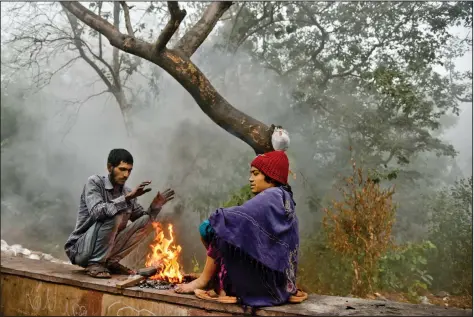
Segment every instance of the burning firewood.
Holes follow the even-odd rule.
[[[170,239],[165,238],[164,232],[159,222],[154,222],[153,226],[155,230],[155,237],[150,247],[150,252],[147,257],[145,265],[147,267],[153,267],[157,268],[157,274],[149,278],[151,280],[161,280],[170,283],[181,283],[183,280],[183,275],[178,260],[181,250],[181,246],[172,244],[174,240],[173,233],[173,226],[169,223],[168,228]]]

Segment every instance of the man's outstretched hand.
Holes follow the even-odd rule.
[[[137,198],[150,191],[151,191],[151,188],[144,188],[152,183],[150,182],[152,181],[144,181],[125,196],[125,198],[127,201]]]
[[[163,193],[158,192],[151,204],[150,208],[153,210],[161,210],[161,209],[165,204],[173,199],[174,199],[174,194],[175,194],[174,190],[170,189],[166,189]]]

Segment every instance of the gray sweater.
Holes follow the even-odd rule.
[[[76,225],[74,230],[69,237],[65,245],[65,250],[67,255],[73,264],[77,251],[75,246],[78,239],[97,221],[102,221],[107,218],[114,217],[118,212],[123,212],[129,216],[124,218],[124,222],[119,226],[119,231],[124,228],[129,220],[134,221],[143,215],[149,213],[149,210],[145,211],[143,207],[137,202],[137,199],[133,199],[128,202],[124,198],[131,190],[128,186],[123,186],[122,191],[114,192],[114,187],[107,176],[94,175],[89,177],[85,185],[81,196]],[[153,210],[154,218],[159,212],[159,210]]]

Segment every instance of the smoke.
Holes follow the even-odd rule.
[[[64,258],[63,246],[69,234],[74,229],[79,199],[84,185],[89,175],[106,173],[106,161],[109,151],[114,148],[127,148],[134,157],[134,169],[127,185],[132,187],[144,180],[152,180],[152,192],[138,199],[145,208],[150,204],[154,192],[171,187],[176,191],[176,199],[162,210],[159,221],[174,223],[177,242],[183,246],[183,259],[185,267],[189,267],[192,255],[203,260],[204,250],[199,241],[197,227],[201,221],[234,191],[247,183],[249,163],[255,154],[249,146],[220,128],[205,115],[187,92],[173,78],[153,64],[143,60],[144,68],[159,74],[155,85],[150,88],[148,80],[139,74],[134,74],[130,82],[133,89],[142,88],[144,92],[133,99],[132,134],[128,135],[117,103],[111,94],[103,94],[81,103],[70,103],[102,92],[105,88],[90,67],[82,59],[53,77],[50,84],[38,93],[27,92],[24,98],[12,92],[10,102],[21,113],[18,132],[2,149],[2,210],[1,237],[10,244],[17,243]],[[219,92],[235,107],[267,124],[281,124],[289,131],[291,139],[289,154],[292,171],[296,173],[296,180],[289,178],[294,190],[302,232],[311,232],[314,221],[321,217],[320,208],[325,194],[341,171],[335,170],[338,165],[331,166],[332,158],[322,152],[347,145],[331,136],[331,132],[317,126],[318,144],[306,144],[300,128],[309,121],[307,115],[290,109],[294,102],[290,96],[297,83],[291,80],[281,81],[278,76],[242,52],[230,56],[215,48],[216,37],[210,36],[192,58]],[[17,81],[8,86],[9,92],[16,87],[25,88],[31,83],[24,79],[24,74],[18,74],[9,79]],[[48,69],[56,69],[72,57],[66,53],[49,62]],[[350,110],[351,96],[338,95],[336,99]],[[158,95],[151,97],[144,95],[153,88],[158,88]],[[429,158],[429,163],[437,167],[436,158]],[[109,47],[103,54],[112,54]],[[339,159],[348,161],[349,155]]]
[[[155,68],[160,75],[158,85],[160,93],[149,103],[132,104],[136,109],[132,117],[132,136],[127,134],[121,112],[114,98],[108,93],[90,99],[84,103],[71,103],[102,91],[105,87],[99,80],[94,83],[95,75],[84,61],[80,60],[70,68],[52,78],[51,83],[38,93],[27,93],[26,98],[18,102],[21,113],[36,125],[20,124],[20,130],[2,152],[2,238],[11,243],[20,243],[32,249],[54,248],[46,251],[63,257],[62,248],[69,234],[74,228],[79,200],[85,182],[91,174],[105,174],[107,154],[113,148],[127,148],[134,157],[134,169],[127,186],[133,186],[144,180],[152,180],[153,192],[173,186],[177,198],[163,209],[160,220],[174,222],[176,235],[187,255],[203,253],[202,246],[195,242],[198,234],[197,227],[204,216],[217,208],[216,201],[224,201],[231,191],[239,188],[247,183],[249,162],[255,155],[251,148],[213,123],[202,111],[187,92],[173,78],[147,61],[145,67]],[[221,94],[235,107],[268,124],[273,123],[288,107],[290,86],[284,91],[273,73],[256,64],[244,53],[228,56],[214,49],[211,39],[192,58]],[[71,57],[66,54],[48,64],[49,69],[56,69]],[[133,86],[148,85],[147,80],[138,74],[133,77]],[[138,199],[147,208],[153,197],[152,192]],[[12,179],[18,179],[18,189],[10,186]],[[37,201],[47,201],[46,206],[40,206]]]

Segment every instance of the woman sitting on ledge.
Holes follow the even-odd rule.
[[[295,204],[290,186],[287,183],[289,171],[289,161],[285,151],[273,151],[256,157],[251,163],[250,180],[251,192],[257,195],[240,206],[217,209],[200,227],[201,238],[207,250],[206,264],[200,277],[190,283],[178,285],[175,291],[179,293],[194,293],[200,298],[226,303],[235,303],[239,298],[242,304],[253,307],[273,306],[291,302],[299,302],[307,298],[307,294],[297,290],[296,279],[299,239],[297,217],[294,210]],[[213,281],[215,291],[203,291]]]

